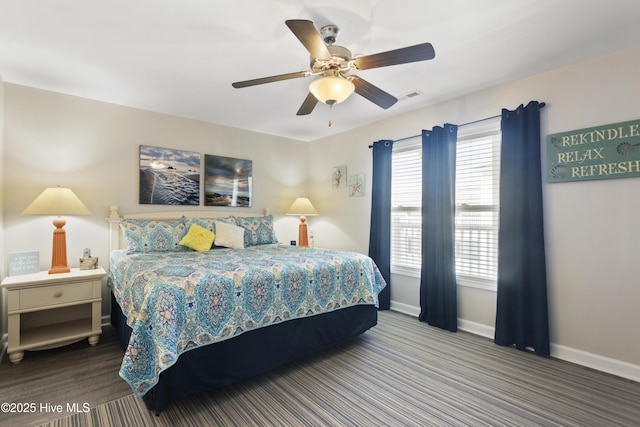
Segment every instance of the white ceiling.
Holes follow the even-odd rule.
[[[631,0],[255,0],[0,0],[0,74],[4,81],[305,141],[310,141],[486,88],[640,43],[640,0]],[[295,116],[305,98],[310,77],[239,89],[232,88],[231,82],[307,70],[309,66],[309,54],[284,23],[285,19],[310,19],[319,27],[334,23],[341,28],[336,44],[349,48],[355,56],[381,52],[425,42],[433,43],[436,54],[435,60],[354,72],[362,78],[401,99],[386,111],[356,94],[331,109],[320,103],[310,116]],[[421,96],[406,98],[410,92],[419,92]]]

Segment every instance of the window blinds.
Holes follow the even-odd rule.
[[[495,290],[497,277],[500,147],[501,138],[499,117],[459,128],[458,134],[456,160],[456,203],[455,230],[456,272],[458,283]],[[419,277],[421,265],[421,217],[422,161],[421,138],[417,137],[394,143],[392,163],[391,262],[392,272]]]
[[[412,275],[419,274],[421,263],[421,192],[422,188],[421,175],[422,166],[421,145],[421,138],[417,137],[409,140],[394,143],[392,165],[391,238],[391,264],[393,270],[401,270]]]

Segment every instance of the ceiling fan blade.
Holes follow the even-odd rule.
[[[300,116],[303,115],[307,115],[311,113],[317,104],[318,102],[317,98],[311,93],[308,93],[308,94],[303,103],[296,114],[296,115]]]
[[[355,91],[356,93],[374,103],[384,109],[387,109],[393,105],[398,101],[397,98],[375,86],[363,79],[357,76],[353,76],[352,81],[355,87]]]
[[[312,21],[306,20],[287,20],[284,22],[305,47],[309,52],[313,58],[325,60],[330,60],[332,56],[314,25]]]
[[[268,77],[249,80],[231,83],[234,88],[242,88],[257,85],[274,82],[291,79],[305,77],[309,76],[311,74],[307,71],[300,71],[302,72],[297,72],[278,75]]]
[[[400,64],[429,60],[435,58],[435,52],[430,42],[417,45],[375,54],[359,57],[354,59],[354,63],[357,69],[362,70],[382,67]]]

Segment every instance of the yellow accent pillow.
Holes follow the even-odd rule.
[[[215,228],[216,231],[215,246],[222,246],[230,248],[240,249],[244,249],[244,237],[245,229],[235,225],[223,222],[215,221]]]
[[[215,239],[215,234],[209,230],[195,223],[190,226],[188,233],[180,240],[179,244],[200,252],[209,251],[211,248]]]

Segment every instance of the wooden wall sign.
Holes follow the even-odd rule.
[[[554,134],[548,135],[547,140],[547,179],[549,183],[605,179],[636,177],[640,176],[640,120],[630,121]]]

